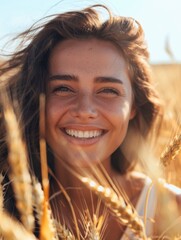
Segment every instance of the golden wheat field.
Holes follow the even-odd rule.
[[[153,78],[157,89],[163,101],[164,108],[164,112],[163,125],[161,129],[159,141],[157,143],[159,149],[160,147],[160,151],[164,151],[166,148],[177,134],[180,135],[181,113],[181,107],[180,103],[181,99],[181,64],[156,64],[152,65],[153,73]],[[181,186],[181,176],[180,172],[181,162],[181,155],[177,154],[174,159],[174,160],[169,162],[169,163],[165,168],[167,179],[167,181],[171,182],[177,185]],[[178,149],[175,150],[178,154],[180,150],[180,140],[178,137]]]
[[[29,173],[28,168],[28,162],[26,158],[26,147],[23,142],[13,110],[7,96],[4,96],[4,117],[6,122],[6,126],[8,134],[9,158],[9,163],[12,169],[10,179],[16,179],[16,181],[12,181],[13,189],[16,196],[16,206],[19,212],[21,223],[10,217],[3,208],[3,184],[0,188],[0,240],[33,240],[37,239],[33,232],[35,221],[40,225],[40,231],[39,240],[56,240],[60,239],[69,240],[104,240],[102,232],[105,227],[104,222],[104,216],[91,215],[82,216],[84,222],[85,236],[80,236],[77,228],[76,217],[72,209],[75,222],[76,236],[72,233],[64,223],[60,223],[54,220],[52,214],[49,203],[49,189],[48,172],[46,154],[46,146],[44,136],[45,128],[40,128],[40,143],[41,163],[43,180],[42,184]],[[181,64],[173,64],[158,64],[152,65],[153,75],[153,80],[156,88],[163,101],[164,110],[163,117],[163,122],[159,134],[154,141],[155,143],[155,155],[154,162],[149,162],[149,167],[148,171],[159,172],[154,170],[156,165],[163,172],[161,177],[165,177],[166,181],[181,187],[181,154],[180,150],[181,146],[181,130],[180,126],[181,122],[181,107],[180,103],[181,99]],[[79,174],[78,177],[85,185],[89,189],[99,196],[104,203],[119,220],[123,224],[128,225],[131,231],[138,237],[133,239],[170,239],[163,236],[156,238],[149,238],[145,235],[144,226],[130,204],[110,186],[106,185],[105,186],[96,179],[92,179],[88,177],[81,177]],[[44,126],[44,120],[43,116],[45,104],[43,96],[40,100],[40,123]],[[180,240],[181,236],[175,235],[173,240]],[[4,177],[0,175],[0,182],[2,183]],[[172,217],[176,216],[173,207]],[[72,205],[70,199],[68,204]]]

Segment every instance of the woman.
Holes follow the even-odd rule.
[[[39,123],[39,97],[41,92],[46,95],[46,107],[45,111],[47,152],[51,175],[50,185],[51,203],[54,218],[62,222],[76,234],[71,209],[68,205],[66,199],[60,191],[60,183],[68,194],[77,219],[77,226],[80,232],[80,239],[86,239],[88,230],[84,224],[88,216],[94,216],[98,205],[99,216],[106,215],[107,230],[103,230],[103,239],[137,239],[137,234],[126,228],[126,224],[118,222],[115,216],[109,213],[104,204],[99,202],[97,195],[86,187],[85,183],[88,178],[95,178],[101,184],[115,188],[116,183],[125,199],[126,204],[131,204],[142,217],[144,213],[144,204],[151,185],[150,180],[144,175],[134,171],[143,144],[157,128],[156,122],[161,116],[160,100],[151,84],[150,70],[148,62],[148,53],[142,28],[135,19],[123,17],[114,17],[106,7],[98,5],[81,10],[58,15],[45,24],[37,28],[31,29],[21,35],[28,44],[14,54],[2,71],[2,74],[7,73],[14,69],[18,70],[8,79],[8,85],[13,103],[18,104],[20,113],[18,117],[23,124],[24,138],[26,143],[31,170],[40,180]],[[146,235],[152,237],[161,232],[153,230],[152,218],[156,223],[156,199],[155,188],[153,188],[150,195],[152,200],[148,201],[148,212],[146,226]],[[1,145],[1,159],[7,158],[7,149],[5,143]],[[108,13],[107,19],[103,22],[99,15],[99,7]],[[2,162],[2,169],[7,172],[6,160]],[[1,136],[5,135],[2,125]],[[6,208],[12,209],[12,203]],[[127,224],[129,228],[129,221],[125,220]],[[84,215],[88,211],[88,215]]]

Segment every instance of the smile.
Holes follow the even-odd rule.
[[[69,129],[65,129],[66,134],[75,138],[87,139],[91,138],[95,138],[101,136],[103,134],[103,130],[91,130],[87,131],[89,130],[84,131],[80,130]]]

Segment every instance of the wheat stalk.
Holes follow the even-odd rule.
[[[51,175],[54,179],[59,187],[65,198],[66,199],[71,211],[75,227],[77,238],[79,240],[80,240],[80,231],[78,225],[77,219],[74,208],[71,202],[71,199],[66,191],[59,181],[55,175],[50,168],[49,171]],[[60,224],[60,229],[63,229],[61,230],[59,231],[62,232],[62,231],[64,228],[65,227]],[[71,235],[70,240],[72,236],[73,239],[76,239],[74,235],[73,237],[71,231],[70,234],[68,236],[70,235],[70,237]],[[66,231],[65,232],[67,232],[69,230],[65,228]],[[67,233],[65,235],[66,237]]]
[[[94,213],[93,217],[93,221],[89,221],[87,225],[89,226],[88,232],[87,236],[88,234],[88,239],[91,240],[101,240],[100,232],[102,228],[103,222],[103,216],[100,216],[98,219],[97,217]]]
[[[42,182],[43,190],[41,193],[41,188],[35,189],[40,191],[39,192],[40,198],[42,200],[41,203],[39,215],[41,217],[40,222],[40,240],[52,240],[57,239],[57,236],[54,225],[53,220],[52,214],[49,203],[49,186],[48,169],[46,153],[45,129],[45,95],[41,94],[43,95],[40,95],[40,121],[39,125],[40,131],[40,156],[41,166]]]
[[[54,219],[53,218],[50,209],[47,217],[48,217],[49,227],[54,236],[51,240],[56,239],[59,237],[63,240],[76,240],[76,239],[69,230],[59,222],[58,222]],[[33,179],[33,187],[34,205],[37,219],[39,224],[41,224],[41,220],[43,215],[43,207],[44,197],[44,193],[42,189],[41,185],[34,177]]]
[[[181,148],[181,134],[177,134],[170,143],[168,147],[165,149],[163,153],[162,153],[160,158],[162,163],[165,167],[169,165],[172,160],[174,160],[178,153],[180,152]]]
[[[131,229],[135,235],[139,236],[142,239],[147,239],[145,232],[145,228],[143,222],[134,209],[129,203],[125,201],[123,197],[119,195],[116,187],[112,188],[108,187],[104,187],[91,179],[89,177],[82,177],[78,172],[73,170],[72,168],[68,168],[70,172],[80,180],[88,189],[92,190],[95,194],[99,196],[100,198],[106,205],[118,220],[121,224],[125,225]],[[102,183],[105,178],[101,175],[97,175],[99,171],[97,171],[95,169],[97,178],[102,179]],[[69,167],[67,165],[63,163],[65,167]],[[84,176],[85,176],[86,172],[84,170]]]
[[[57,239],[57,236],[64,240],[75,240],[75,238],[69,230],[64,227],[61,223],[56,223],[56,230],[55,227],[55,221],[52,216],[52,212],[51,212],[48,199],[49,197],[49,186],[48,171],[48,167],[46,153],[45,129],[45,97],[44,95],[40,95],[40,151],[41,167],[42,177],[43,191],[41,188],[40,184],[36,183],[35,185],[35,189],[37,198],[37,204],[36,209],[40,209],[37,211],[40,221],[41,228],[40,235],[40,240],[50,240]]]
[[[38,220],[38,224],[41,225],[42,223],[43,212],[44,196],[44,192],[43,192],[41,184],[33,177],[33,203],[36,216],[37,220]],[[57,234],[53,217],[52,218],[52,213],[48,206],[47,219],[48,217],[47,223],[48,221],[48,227],[52,233],[51,240],[57,239]]]
[[[84,235],[83,239],[86,240],[100,240],[102,239],[101,234],[102,236],[101,232],[103,231],[103,228],[107,214],[106,212],[104,213],[100,216],[99,215],[99,209],[100,205],[98,205],[98,207],[95,213],[94,212],[92,218],[88,209],[88,208],[82,213],[81,214],[82,225],[84,229]],[[104,214],[104,216],[102,215]]]
[[[80,180],[97,195],[101,198],[106,205],[117,218],[121,224],[128,226],[135,234],[143,239],[146,239],[145,231],[144,226],[142,221],[137,214],[130,205],[126,204],[124,200],[121,196],[117,197],[119,196],[110,188],[104,187],[98,184],[94,181],[88,178],[84,177]]]
[[[10,177],[15,195],[16,201],[16,205],[20,215],[21,220],[26,229],[32,231],[34,227],[34,220],[32,206],[32,193],[31,178],[28,170],[27,161],[27,156],[25,146],[22,140],[17,121],[14,113],[12,108],[9,103],[7,95],[6,97],[5,95],[4,114],[7,131],[7,139],[9,150],[8,155],[8,159],[10,166],[10,173],[9,177]]]
[[[68,229],[63,225],[59,222],[56,221],[55,223],[57,232],[58,235],[61,240],[76,240],[75,236],[71,233],[69,229]]]
[[[3,239],[8,240],[36,240],[35,236],[26,230],[23,226],[23,225],[18,223],[17,220],[15,220],[9,216],[9,215],[4,212],[1,212],[0,230],[0,233],[3,238]]]
[[[37,218],[39,225],[41,221],[42,213],[43,209],[42,208],[44,199],[44,195],[41,185],[35,178],[34,176],[32,179],[33,186],[32,188],[33,204],[36,216],[36,220]]]

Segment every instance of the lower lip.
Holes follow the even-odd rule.
[[[106,134],[104,133],[99,136],[91,138],[79,138],[71,136],[67,134],[66,133],[65,131],[61,130],[68,141],[76,145],[83,146],[87,146],[95,144]]]

